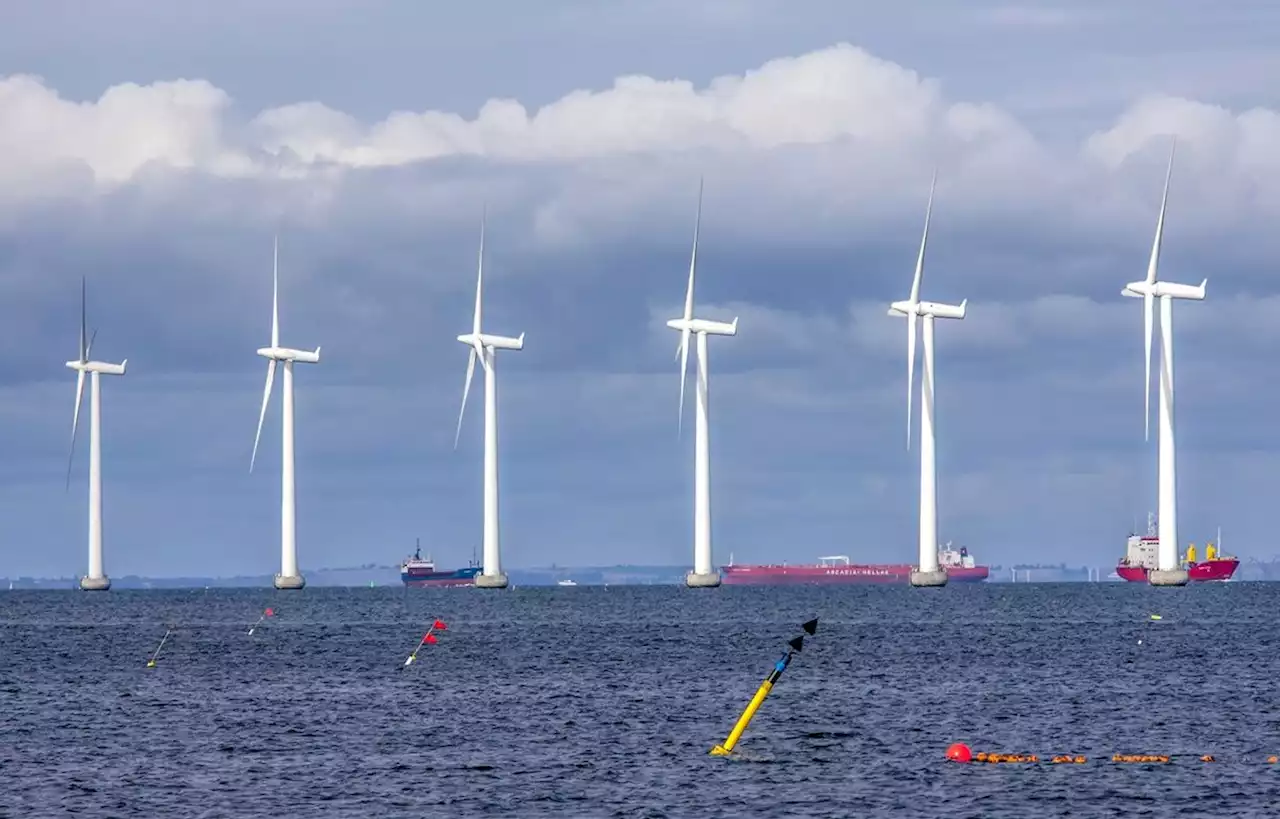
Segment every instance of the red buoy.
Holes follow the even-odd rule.
[[[946,750],[946,758],[951,761],[966,763],[971,761],[972,756],[971,749],[966,745],[962,743],[954,743]]]

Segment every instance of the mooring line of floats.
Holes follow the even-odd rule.
[[[965,743],[954,743],[946,750],[946,759],[953,762],[963,763],[1010,764],[1085,764],[1090,761],[1087,756],[1076,754],[1059,754],[1045,757],[1043,760],[1040,755],[991,752],[982,752],[974,753]],[[1215,755],[1190,753],[1176,754],[1140,754],[1114,753],[1108,758],[1111,763],[1164,764],[1180,761],[1196,761],[1204,763],[1211,763],[1220,761]],[[1268,755],[1265,759],[1265,764],[1280,764],[1280,755]],[[1107,757],[1102,757],[1102,761],[1108,761]],[[1246,761],[1242,759],[1233,761]]]

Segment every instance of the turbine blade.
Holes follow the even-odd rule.
[[[918,315],[910,312],[907,317],[908,335],[907,349],[908,353],[907,414],[907,447],[910,451],[912,425],[912,410],[914,387],[914,365],[916,358],[917,326]]]
[[[481,332],[482,314],[482,293],[485,234],[487,219],[487,203],[482,209],[482,218],[478,256],[478,264],[476,297],[473,318],[473,333],[478,336]]]
[[[98,331],[96,327],[90,335],[88,343],[83,352],[83,360],[86,362],[91,354],[92,347]]]
[[[1153,284],[1157,279],[1157,268],[1162,242],[1162,236],[1172,169],[1176,144],[1176,137],[1175,137],[1169,160],[1158,219],[1155,237],[1153,243],[1146,280],[1147,284]]]
[[[681,366],[680,398],[678,422],[678,438],[682,435],[682,428],[683,406],[687,377],[688,344],[690,335],[688,328],[681,331],[681,341],[679,351]]]
[[[279,346],[279,320],[278,297],[278,235],[274,238],[273,255],[273,306],[271,340],[271,345],[274,349]],[[271,366],[274,367],[274,361]]]
[[[910,297],[910,302],[914,303],[918,302],[922,280],[923,266],[927,242],[927,237],[931,216],[931,211],[936,185],[937,171],[935,170],[930,189],[923,232]]]
[[[82,275],[82,309],[80,333],[79,347],[81,364],[87,361],[86,339],[87,323],[87,278]]]
[[[697,251],[700,232],[700,223],[704,189],[704,177],[700,176],[697,206],[689,272],[683,316],[685,321],[691,321],[693,314],[693,307]],[[681,374],[678,425],[678,437],[682,436],[683,405],[687,379],[687,368],[690,331],[686,328],[681,330],[681,340],[677,352],[681,365]]]
[[[69,492],[69,488],[78,424],[78,417],[82,402],[84,389],[85,373],[82,369],[77,372],[76,401],[73,416],[73,425],[69,449],[68,466],[66,480],[66,487]]]
[[[474,372],[476,357],[476,352],[473,348],[469,353],[464,389],[455,438],[454,450],[456,450],[460,437],[460,432],[470,388]]]
[[[1149,441],[1150,390],[1151,382],[1151,368],[1152,340],[1154,316],[1154,297],[1148,292],[1144,297],[1144,336],[1145,350],[1144,359],[1145,369],[1144,392],[1144,440]]]
[[[700,230],[700,223],[703,195],[703,180],[700,176],[699,190],[690,266],[683,318],[687,321],[692,319],[697,249]],[[687,333],[682,343],[687,349]]]
[[[272,388],[277,361],[271,358],[269,361],[260,414],[251,460],[250,473],[252,473],[256,459],[256,453],[260,440],[261,432],[267,409]]]

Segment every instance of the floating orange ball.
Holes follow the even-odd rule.
[[[971,749],[966,745],[962,743],[954,743],[946,750],[946,758],[951,761],[966,763],[971,761],[972,757]]]

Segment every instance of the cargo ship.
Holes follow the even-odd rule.
[[[430,557],[422,559],[420,552],[420,543],[415,540],[415,552],[413,556],[405,559],[401,566],[401,579],[406,587],[453,587],[474,586],[475,576],[480,573],[481,567],[473,559],[467,568],[448,571],[438,571],[434,562]]]
[[[756,565],[734,564],[731,556],[729,564],[721,567],[722,583],[729,585],[863,584],[888,584],[909,582],[912,566],[908,564],[853,564],[846,555],[820,557],[818,563],[793,565],[783,564]],[[949,542],[938,554],[940,567],[947,572],[949,582],[978,582],[988,579],[990,567],[977,565],[965,546],[955,552]]]
[[[1157,568],[1159,539],[1154,515],[1149,515],[1147,533],[1143,535],[1131,534],[1128,539],[1126,555],[1120,561],[1115,570],[1117,577],[1130,582],[1147,582],[1149,570]],[[1219,528],[1217,548],[1212,542],[1206,545],[1204,561],[1198,561],[1195,545],[1190,543],[1180,562],[1182,568],[1186,569],[1190,581],[1200,582],[1209,581],[1229,581],[1239,566],[1238,558],[1221,554]]]

